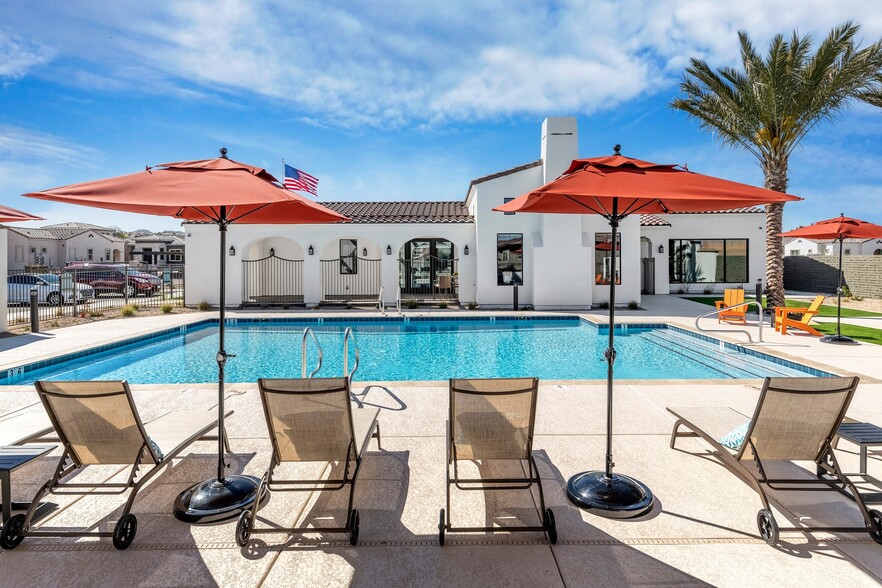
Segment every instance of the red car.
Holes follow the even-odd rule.
[[[73,274],[75,282],[90,285],[94,290],[96,296],[105,293],[123,294],[129,297],[133,297],[138,295],[151,296],[155,294],[160,290],[162,283],[159,277],[149,274],[136,271],[126,265],[118,264],[70,263],[63,270]]]

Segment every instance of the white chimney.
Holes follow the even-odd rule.
[[[578,158],[578,135],[576,117],[549,117],[544,120],[542,125],[541,156],[543,163],[543,182],[547,183],[555,179],[568,169],[573,159]]]

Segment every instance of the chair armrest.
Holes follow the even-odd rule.
[[[725,307],[725,302],[723,301],[717,300],[719,301],[715,301],[716,307],[718,310]]]

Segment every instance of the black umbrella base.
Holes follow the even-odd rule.
[[[240,513],[253,505],[259,484],[259,479],[253,476],[234,475],[226,476],[223,480],[213,479],[200,482],[182,492],[176,499],[174,505],[174,514],[177,519],[191,524],[207,524],[229,520],[238,517]]]
[[[652,508],[654,499],[651,490],[642,482],[624,475],[613,473],[609,478],[604,471],[593,471],[576,474],[567,483],[567,495],[571,502],[582,508],[591,510],[592,514],[608,518],[631,518],[640,516],[646,513]]]
[[[850,344],[855,345],[860,344],[852,338],[842,335],[825,335],[820,338],[820,341],[825,343],[842,344]]]

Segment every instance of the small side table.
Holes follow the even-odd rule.
[[[838,428],[837,437],[851,442],[859,447],[859,471],[857,475],[863,478],[867,482],[882,489],[882,481],[868,475],[867,471],[868,461],[867,453],[869,447],[875,447],[882,446],[882,428],[873,424],[846,419]],[[882,503],[882,492],[862,492],[865,502]]]
[[[2,485],[2,519],[4,523],[12,516],[12,510],[25,510],[29,508],[30,503],[13,503],[11,499],[11,473],[20,467],[49,452],[56,447],[52,445],[29,445],[25,446],[6,446],[0,447],[0,485]],[[35,519],[40,517],[56,507],[51,503],[45,503],[39,506]]]

